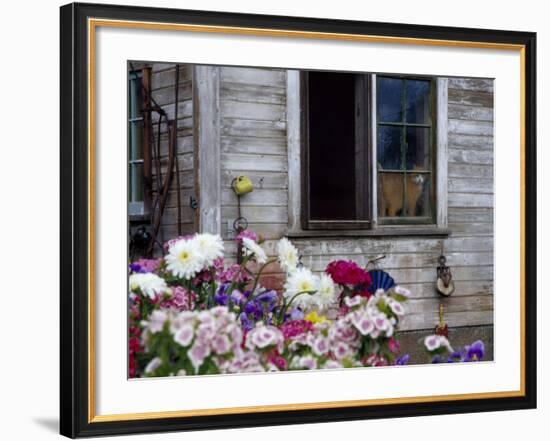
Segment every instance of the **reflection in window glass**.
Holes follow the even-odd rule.
[[[377,152],[379,167],[385,170],[402,170],[402,127],[387,126],[382,125],[378,127],[377,138]]]
[[[418,127],[407,127],[406,132],[406,141],[407,145],[406,154],[406,166],[407,170],[429,170],[429,162],[430,156],[429,152],[430,146],[430,128]]]
[[[403,80],[392,78],[380,77],[378,83],[377,105],[378,107],[378,117],[379,121],[388,122],[398,122],[402,121],[402,98]]]
[[[429,123],[430,117],[430,107],[429,103],[430,93],[430,81],[412,80],[407,80],[405,88],[406,98],[406,122],[409,123],[424,124]]]

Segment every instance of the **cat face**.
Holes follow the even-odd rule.
[[[424,175],[422,174],[418,174],[412,177],[413,184],[414,183],[420,187],[423,186],[424,183],[426,179]]]

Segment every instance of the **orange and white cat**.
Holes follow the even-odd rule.
[[[381,173],[379,179],[380,183],[379,188],[379,215],[382,217],[395,217],[401,211],[400,216],[415,216],[417,203],[422,194],[427,177],[422,174],[408,174],[406,185],[406,213],[403,213],[403,175],[399,173]],[[414,170],[420,170],[416,166]]]

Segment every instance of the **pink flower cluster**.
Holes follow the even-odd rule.
[[[370,274],[365,270],[352,261],[339,260],[337,261],[330,262],[325,271],[333,279],[336,284],[354,286],[362,285],[370,285],[372,280]]]
[[[259,241],[258,240],[258,236],[254,231],[246,229],[242,231],[235,237],[235,241],[238,243],[242,242],[243,238],[247,238],[252,240],[255,242]]]
[[[158,302],[159,306],[162,308],[174,308],[179,311],[193,310],[195,308],[196,294],[187,290],[184,287],[176,286],[172,288],[172,295],[168,298],[164,298]]]

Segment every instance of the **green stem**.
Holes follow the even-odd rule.
[[[251,292],[253,294],[259,282],[259,279],[261,274],[267,266],[277,261],[275,260],[277,259],[272,259],[270,260],[269,260],[261,267],[256,276]]]
[[[280,320],[281,324],[284,320],[285,314],[288,309],[292,304],[297,297],[303,294],[313,295],[316,291],[301,291],[296,294],[292,297],[291,298],[289,302],[284,304],[282,311],[281,310]]]

